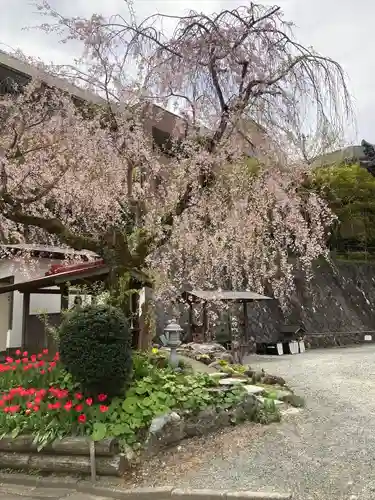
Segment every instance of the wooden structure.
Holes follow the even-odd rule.
[[[201,338],[195,340],[208,341],[208,318],[207,311],[208,303],[221,302],[229,302],[242,304],[243,308],[243,334],[237,346],[238,341],[232,342],[232,351],[236,359],[242,355],[237,356],[236,349],[241,353],[246,352],[248,350],[250,342],[250,332],[248,314],[248,303],[256,301],[273,300],[273,298],[249,291],[234,291],[212,290],[192,290],[186,291],[181,295],[181,300],[189,305],[188,336],[193,339],[196,333],[193,322],[193,308],[195,304],[202,304],[202,325]]]
[[[31,294],[56,294],[61,296],[61,311],[68,309],[68,304],[69,294],[74,294],[77,287],[84,286],[89,288],[95,283],[104,282],[109,278],[110,270],[103,260],[99,259],[94,261],[71,265],[60,264],[51,267],[50,271],[44,276],[27,281],[4,285],[0,289],[0,294],[17,291],[23,294],[23,308],[22,313],[23,317],[22,330],[22,347],[31,352],[36,352],[45,347],[52,349],[54,348],[52,339],[48,337],[45,326],[38,316],[30,316],[30,300]],[[59,326],[61,319],[61,313],[47,315],[47,321],[52,326]],[[133,329],[133,342],[137,348],[141,337],[137,323]],[[139,283],[144,283],[145,277],[137,273],[132,273],[132,278]],[[132,304],[132,312],[136,311],[138,304],[136,294]]]
[[[305,351],[304,341],[300,339],[305,335],[306,331],[303,325],[294,324],[296,325],[283,325],[280,329],[278,337],[274,342],[265,342],[257,343],[257,348],[256,350],[257,354],[273,354],[277,355],[301,353]]]

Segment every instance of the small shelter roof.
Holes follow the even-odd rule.
[[[183,292],[182,297],[186,300],[191,302],[204,301],[222,301],[243,302],[247,302],[263,300],[273,300],[272,298],[267,296],[261,295],[257,293],[249,291],[240,291],[218,290],[192,290]]]

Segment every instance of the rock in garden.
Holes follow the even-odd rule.
[[[227,378],[228,376],[228,374],[223,372],[215,372],[213,373],[209,373],[209,376],[215,379],[220,379]]]
[[[215,408],[208,408],[201,411],[196,416],[192,416],[185,421],[185,431],[186,435],[190,437],[204,435],[218,428],[217,417],[217,413]]]
[[[169,412],[165,414],[154,418],[151,423],[149,430],[149,435],[146,444],[147,451],[152,455],[157,453],[161,449],[182,440],[186,435],[184,428],[184,420],[175,412]]]
[[[251,367],[247,367],[245,371],[244,370],[244,375],[250,378],[252,378],[256,372]]]
[[[247,379],[242,378],[235,378],[229,377],[231,378],[226,378],[219,380],[219,384],[222,385],[231,385],[242,384],[247,382]]]
[[[284,399],[285,398],[286,398],[293,394],[289,391],[277,391],[276,396],[277,399],[283,401]]]
[[[220,355],[227,353],[226,349],[221,345],[217,343],[198,343],[192,342],[190,343],[181,345],[177,350],[178,353],[192,358],[198,360],[200,356],[202,356],[201,361],[206,362],[203,360],[209,360],[208,364],[215,360],[220,359]]]
[[[259,403],[255,396],[250,394],[248,394],[243,400],[241,405],[245,413],[250,420],[251,420],[256,412],[258,407],[259,407]]]
[[[252,380],[254,384],[261,381],[264,376],[264,372],[262,371],[258,371],[254,373],[252,377]]]
[[[243,385],[243,387],[248,393],[249,394],[262,394],[264,391],[264,389],[265,388],[254,385]]]
[[[286,384],[285,380],[281,377],[273,375],[268,375],[268,374],[264,376],[262,380],[263,383],[269,385],[278,385],[283,386]]]
[[[218,354],[220,355],[216,358],[223,361],[225,361],[230,364],[233,364],[234,362],[234,360],[232,354],[228,352],[224,352],[220,354]]]

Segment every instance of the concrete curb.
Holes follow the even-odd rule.
[[[121,500],[233,500],[291,500],[293,496],[289,493],[276,493],[241,491],[233,491],[202,489],[184,489],[169,487],[158,487],[125,489],[121,488],[112,481],[107,485],[98,483],[94,484],[89,481],[74,478],[46,477],[31,476],[26,474],[14,474],[0,473],[0,485],[6,485],[7,484],[12,485],[61,489],[71,489],[79,493],[83,493]]]

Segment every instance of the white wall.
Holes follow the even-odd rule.
[[[10,276],[14,276],[15,283],[26,281],[44,276],[49,269],[51,265],[61,262],[60,260],[46,259],[32,259],[28,264],[24,262],[22,263],[16,260],[8,259],[2,259],[0,262],[0,279]],[[22,339],[22,323],[23,301],[23,295],[15,290],[13,301],[13,327],[9,337],[9,345],[6,347],[17,347],[21,345]],[[61,311],[60,302],[60,295],[32,294],[30,301],[30,314],[40,314],[41,312],[52,313],[57,313]]]

